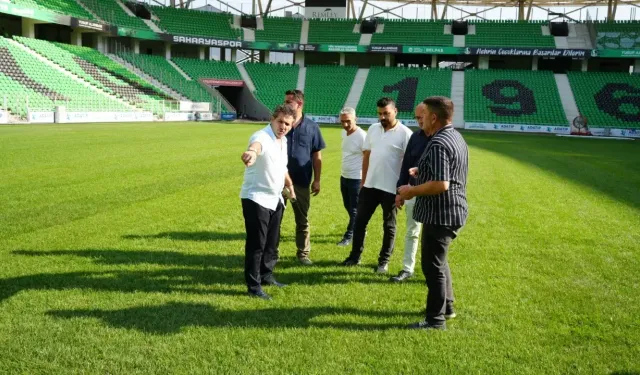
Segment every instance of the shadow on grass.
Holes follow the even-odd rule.
[[[244,241],[246,237],[246,233],[229,233],[205,231],[193,232],[183,232],[172,231],[168,232],[163,232],[152,235],[134,235],[136,234],[122,236],[125,239],[167,239],[183,241],[212,242],[221,241]],[[312,243],[337,244],[342,237],[342,233],[337,233],[334,235],[312,235],[311,239]],[[280,237],[282,242],[295,242],[295,235],[285,235]]]
[[[174,268],[153,271],[137,270],[116,270],[93,272],[45,273],[0,279],[0,302],[26,290],[69,290],[73,289],[127,293],[144,292],[210,294],[235,295],[245,295],[245,288],[243,270],[243,257],[234,255],[190,255],[173,252],[153,251],[93,250],[65,250],[61,251],[33,252],[29,251],[14,251],[12,254],[34,256],[77,256],[95,259],[97,263],[116,265],[157,264],[174,266]],[[339,269],[335,270],[319,267],[306,267],[297,269],[280,270],[276,268],[276,276],[279,281],[288,284],[311,285],[360,283],[371,284],[378,283],[389,284],[388,279],[368,272],[356,272],[362,269]],[[236,286],[238,290],[229,290],[228,286]],[[198,268],[184,268],[190,266],[198,266]],[[219,288],[222,284],[227,288]]]
[[[568,180],[587,186],[635,208],[640,210],[640,152],[639,141],[627,142],[608,140],[569,139],[556,137],[504,134],[484,134],[465,132],[464,137],[468,145],[504,155],[548,171]]]
[[[164,305],[154,306],[142,306],[118,310],[67,310],[49,311],[47,315],[58,318],[70,319],[79,318],[96,318],[115,328],[133,329],[147,333],[158,334],[174,334],[189,326],[219,328],[227,328],[231,327],[242,328],[329,328],[347,330],[384,330],[405,327],[400,324],[381,323],[353,322],[354,318],[364,318],[369,321],[373,318],[391,318],[416,314],[378,311],[368,311],[349,308],[325,307],[262,308],[236,311],[219,309],[207,304],[173,302]],[[337,317],[348,315],[348,321],[336,319]]]
[[[228,241],[245,240],[246,236],[244,232],[240,233],[231,233],[207,231],[191,232],[185,232],[172,231],[168,232],[163,232],[152,235],[126,235],[122,238],[129,239],[167,239],[183,241],[199,241],[203,242],[218,241]]]

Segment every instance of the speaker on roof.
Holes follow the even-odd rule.
[[[451,33],[454,35],[467,35],[468,33],[468,22],[466,21],[458,21],[454,20],[451,25]]]
[[[373,18],[375,19],[362,20],[362,22],[360,28],[360,32],[363,34],[372,34],[376,32],[377,26],[377,19]]]
[[[254,15],[249,15],[243,14],[241,17],[241,27],[243,28],[256,29],[257,27],[257,23],[256,16]]]
[[[551,35],[559,37],[564,37],[568,36],[569,32],[568,27],[568,23],[566,22],[551,22],[550,25],[550,31]]]

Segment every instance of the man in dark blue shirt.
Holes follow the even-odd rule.
[[[309,255],[311,249],[310,242],[310,229],[308,217],[311,193],[315,196],[320,193],[320,182],[322,163],[321,152],[326,146],[318,125],[303,114],[304,94],[299,90],[290,90],[285,93],[285,103],[296,110],[296,118],[292,130],[286,135],[288,143],[288,171],[294,185],[294,189],[297,199],[292,204],[296,225],[296,237],[297,257],[302,265],[312,265]]]
[[[402,282],[413,276],[420,235],[422,224],[414,219],[413,215],[416,199],[404,200],[398,195],[396,195],[396,206],[400,209],[403,205],[406,209],[406,227],[405,244],[403,262],[403,267],[397,276],[392,277],[389,281],[396,282]],[[417,167],[418,163],[426,148],[430,138],[425,132],[422,125],[424,112],[426,107],[425,103],[420,103],[415,109],[415,118],[420,128],[410,137],[403,159],[399,178],[397,183],[397,187],[405,185],[417,185],[417,179],[409,174],[410,169]]]

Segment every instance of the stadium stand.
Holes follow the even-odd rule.
[[[302,24],[302,20],[294,18],[272,17],[267,17],[263,19],[264,30],[255,30],[255,41],[281,43],[299,43],[300,39]]]
[[[157,113],[163,108],[162,104],[158,101],[167,100],[172,100],[170,97],[160,94],[150,86],[145,87],[138,84],[134,81],[129,80],[124,76],[118,76],[82,59],[65,49],[53,43],[41,40],[19,37],[14,37],[14,39],[27,46],[53,62],[95,86],[100,88],[142,109],[147,109]]]
[[[129,15],[113,0],[78,0],[93,12],[100,18],[108,23],[116,25],[120,27],[126,27],[146,30],[150,30],[148,26],[140,19]]]
[[[269,64],[253,63],[246,63],[245,68],[255,85],[256,89],[254,93],[259,101],[263,103],[270,110],[274,109],[276,105],[283,103],[286,90],[296,89],[299,69],[298,65]]]
[[[197,80],[201,78],[213,78],[229,80],[242,80],[242,78],[235,63],[212,60],[202,60],[190,58],[172,58],[172,61],[178,65],[183,71],[189,75],[192,79]]]
[[[394,98],[397,105],[399,118],[410,119],[414,117],[414,107],[426,97],[434,95],[451,96],[451,82],[452,74],[451,70],[432,69],[371,67],[364,89],[357,107],[357,113],[359,117],[377,117],[376,103],[380,97],[386,96]]]
[[[568,126],[567,120],[563,109],[555,80],[551,71],[499,70],[467,70],[465,74],[465,86],[464,113],[465,121],[471,122],[511,124],[526,124]]]
[[[506,21],[489,21],[478,20],[470,22],[476,27],[475,35],[466,35],[466,47],[542,47],[555,48],[555,42],[553,36],[542,34],[542,26],[548,25],[548,22],[544,21],[519,22],[510,20]]]
[[[338,115],[346,100],[358,68],[355,66],[346,67],[334,66],[308,66],[306,70],[305,89],[305,98],[306,100],[305,111],[315,115],[329,115],[334,116]]]
[[[595,20],[594,25],[596,32],[596,47],[602,49],[640,49],[640,22],[636,21],[599,22]]]
[[[177,8],[154,6],[148,7],[160,20],[156,22],[159,27],[172,34],[209,37],[232,40],[242,40],[242,29],[232,29],[233,18],[232,14],[190,10]]]
[[[13,3],[27,7],[32,7],[38,9],[48,10],[65,15],[69,15],[75,17],[88,20],[95,20],[94,16],[88,12],[74,0],[12,0]]]
[[[437,20],[433,21],[397,20],[389,19],[384,21],[384,32],[373,34],[371,44],[397,44],[420,45],[445,46],[453,46],[453,35],[448,35],[444,34],[444,26],[451,21],[445,21]]]
[[[589,127],[640,128],[640,76],[635,74],[598,72],[569,72],[568,76],[579,111],[585,116]]]
[[[140,87],[143,91],[153,90],[156,96],[166,97],[166,94],[137,75],[133,73],[123,66],[104,55],[98,51],[92,48],[59,43],[54,43],[55,45],[72,53],[78,57],[87,61],[109,72],[113,75],[126,81],[131,82],[133,86]]]
[[[34,56],[11,43],[7,39],[0,37],[0,73],[3,77],[3,85],[0,85],[0,95],[6,95],[10,111],[21,116],[26,116],[27,109],[53,111],[56,105],[64,105],[68,111],[98,111],[108,109],[112,111],[131,111],[131,109],[115,99],[107,95],[101,95],[80,82],[71,79],[61,72],[43,63]]]
[[[169,87],[183,95],[189,99],[196,102],[207,102],[211,103],[216,101],[198,82],[186,80],[164,57],[160,56],[129,53],[122,53],[117,54],[122,58]]]
[[[355,45],[359,44],[361,34],[353,32],[355,25],[358,21],[345,19],[320,20],[316,19],[309,20],[309,26],[308,43],[345,44]]]

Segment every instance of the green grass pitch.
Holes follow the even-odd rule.
[[[638,373],[640,364],[640,142],[600,141],[517,134],[463,133],[470,147],[469,220],[450,253],[458,316],[444,332],[412,332],[402,326],[420,320],[427,290],[420,270],[412,281],[398,286],[372,273],[382,235],[379,211],[370,224],[363,266],[346,269],[337,266],[349,250],[335,246],[348,223],[339,193],[340,129],[322,128],[328,147],[323,153],[322,192],[312,200],[312,268],[296,264],[292,210],[285,212],[278,279],[292,285],[282,290],[267,288],[275,300],[265,301],[247,298],[242,277],[244,233],[239,194],[243,171],[240,155],[258,125],[231,124],[136,124],[0,126],[0,373],[195,374],[334,374],[338,373],[443,374]],[[405,214],[401,211],[391,274],[401,269]]]

